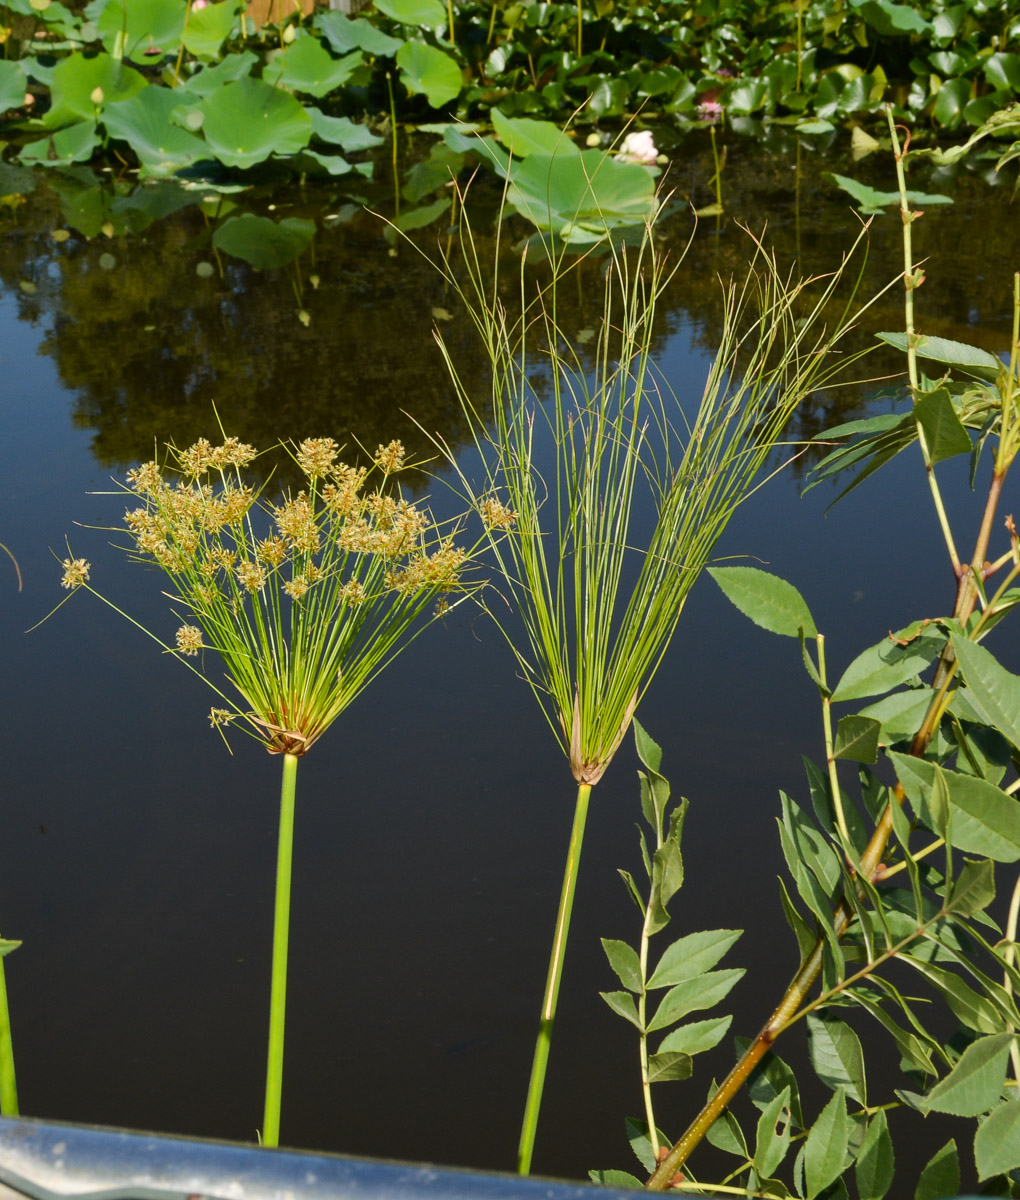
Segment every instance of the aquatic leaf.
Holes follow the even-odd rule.
[[[1000,862],[1013,862],[1020,858],[1020,807],[1015,800],[993,785],[975,777],[940,768],[949,790],[952,815],[952,839],[954,847],[965,852],[988,857]],[[889,756],[895,767],[900,780],[917,813],[923,818],[928,814],[929,795],[934,780],[935,766],[932,762],[890,751]]]
[[[706,1051],[717,1045],[732,1024],[732,1015],[728,1015],[689,1023],[680,1026],[671,1031],[662,1041],[659,1046],[659,1052],[678,1051],[691,1055]]]
[[[637,993],[642,992],[642,972],[639,958],[635,950],[625,942],[602,938],[602,944],[610,964],[625,988]]]
[[[321,171],[333,177],[345,175],[353,169],[351,164],[340,155],[327,155],[306,148],[292,159],[292,165],[296,170],[314,175]]]
[[[1015,1035],[1010,1032],[978,1038],[965,1049],[950,1074],[938,1082],[924,1099],[928,1109],[960,1116],[977,1116],[991,1109],[997,1102],[1005,1085],[1010,1046]]]
[[[315,106],[306,106],[306,110],[311,117],[314,136],[332,145],[338,145],[346,153],[351,154],[370,149],[383,144],[384,139],[372,133],[366,124],[356,123],[345,117],[332,117],[324,114]]]
[[[914,1200],[946,1200],[946,1198],[958,1196],[960,1188],[960,1170],[956,1141],[952,1139],[931,1158],[922,1171],[914,1196]]]
[[[446,10],[439,0],[375,0],[375,7],[381,12],[403,24],[435,28],[444,24],[447,18]]]
[[[1020,1104],[1014,1097],[995,1108],[979,1126],[974,1141],[975,1159],[979,1180],[983,1181],[991,1176],[1010,1172],[1020,1166]]]
[[[830,178],[853,198],[862,213],[876,213],[889,206],[900,206],[900,192],[880,191],[860,182],[836,173],[828,173]],[[936,204],[948,204],[953,202],[952,197],[941,194],[930,194],[913,191],[907,191],[907,199],[912,205],[924,207]]]
[[[297,218],[287,218],[279,222],[248,213],[235,217],[231,217],[220,225],[213,234],[212,243],[214,247],[246,261],[259,270],[276,268],[296,259],[310,244],[315,234],[315,222]]]
[[[996,89],[1006,89],[1020,93],[1020,56],[1016,53],[999,51],[985,58],[983,64],[984,75],[989,84]]]
[[[649,1056],[648,1069],[648,1082],[652,1083],[686,1079],[692,1074],[693,1064],[690,1055],[680,1052],[660,1052]]]
[[[247,77],[258,60],[257,56],[249,50],[238,53],[232,53],[224,57],[223,61],[214,66],[205,66],[190,77],[181,82],[175,91],[204,96],[210,95],[229,83]]]
[[[692,933],[680,938],[665,950],[646,984],[650,989],[671,986],[704,973],[716,965],[742,934],[741,930],[722,929]]]
[[[264,69],[262,78],[266,83],[320,98],[338,89],[349,81],[355,69],[363,63],[361,51],[355,51],[339,59],[334,59],[317,38],[304,34],[299,36]]]
[[[75,53],[60,61],[54,71],[51,89],[51,107],[41,120],[48,129],[55,129],[85,120],[94,120],[102,104],[126,100],[148,86],[144,77],[137,71],[105,54],[91,56]],[[98,105],[95,98],[98,94],[103,98]]]
[[[932,24],[919,15],[915,7],[896,3],[891,0],[850,0],[850,4],[869,26],[885,37],[908,36],[912,34],[924,34],[932,32]]]
[[[631,87],[627,80],[619,77],[602,75],[597,77],[590,89],[587,111],[597,119],[623,115],[627,109],[631,96]]]
[[[647,1026],[649,1032],[666,1027],[691,1012],[711,1008],[722,1000],[745,973],[743,968],[708,972],[696,978],[687,980],[670,989],[665,995]]]
[[[986,648],[955,634],[952,639],[954,651],[967,684],[967,698],[985,723],[1001,732],[1015,746],[1020,747],[1020,677],[1007,671]]]
[[[812,1013],[807,1016],[809,1054],[812,1066],[823,1084],[833,1090],[841,1089],[862,1105],[866,1104],[865,1066],[861,1044],[856,1034],[845,1022],[824,1014]]]
[[[880,1108],[870,1120],[866,1134],[855,1163],[855,1176],[860,1200],[883,1200],[890,1188],[894,1174],[895,1162],[892,1142],[889,1134],[886,1113]]]
[[[528,118],[508,118],[497,108],[493,108],[490,114],[495,132],[500,141],[515,158],[524,158],[533,153],[538,153],[550,156],[561,154],[580,154],[580,149],[564,130],[552,122],[535,120]]]
[[[841,1174],[845,1166],[850,1129],[846,1106],[845,1094],[838,1089],[807,1134],[804,1152],[804,1166],[807,1196],[815,1197]]]
[[[450,198],[441,198],[428,205],[405,210],[391,222],[398,229],[405,232],[412,229],[423,228],[438,219],[450,210],[451,202]]]
[[[756,1145],[753,1161],[755,1169],[762,1177],[769,1178],[783,1160],[789,1148],[792,1130],[792,1116],[790,1110],[790,1089],[788,1085],[763,1111],[759,1119],[756,1132]]]
[[[28,84],[27,75],[20,63],[8,60],[0,60],[0,113],[12,108],[20,108],[24,103]]]
[[[774,575],[753,567],[709,567],[708,572],[733,604],[756,624],[771,632],[787,636],[815,636],[817,632],[812,616],[803,598],[793,585]]]
[[[35,190],[36,182],[34,174],[30,171],[6,162],[0,161],[0,196],[27,195]]]
[[[971,88],[971,80],[963,78],[954,78],[946,81],[937,92],[931,114],[938,124],[950,129],[956,128],[962,122],[964,109],[970,100]]]
[[[876,763],[878,756],[879,735],[881,728],[880,722],[867,716],[853,715],[841,718],[838,723],[833,749],[833,757],[865,763]]]
[[[460,67],[454,59],[439,49],[418,41],[411,41],[404,44],[396,54],[396,61],[401,70],[401,81],[411,93],[423,93],[433,108],[439,108],[460,94],[463,82]]]
[[[116,58],[127,58],[139,63],[150,64],[157,63],[165,56],[176,52],[180,46],[184,27],[186,8],[185,0],[109,0],[96,22],[98,34],[106,50]]]
[[[201,9],[191,8],[182,35],[183,44],[189,52],[205,62],[218,58],[224,41],[234,29],[240,9],[239,0],[215,0]]]
[[[914,415],[922,429],[930,462],[934,465],[960,454],[970,453],[973,447],[970,436],[958,416],[949,392],[944,386],[926,394],[914,406]]]
[[[1002,366],[1001,362],[995,355],[978,347],[944,338],[916,335],[915,350],[918,357],[932,360],[952,366],[976,378],[991,382],[995,381]],[[907,349],[906,335],[898,332],[882,332],[875,335],[881,340],[905,353]]]
[[[209,157],[209,151],[204,141],[171,122],[170,112],[179,106],[180,99],[173,90],[149,86],[128,100],[107,105],[103,114],[103,123],[110,136],[127,141],[149,175],[169,175],[180,168]]]
[[[884,693],[902,685],[932,664],[938,657],[945,643],[945,636],[935,630],[918,633],[916,625],[900,630],[859,654],[847,667],[832,694],[833,703]]]
[[[248,167],[263,161],[272,154],[287,155],[296,153],[308,145],[312,130],[311,118],[294,97],[260,80],[247,77],[223,87],[203,100],[201,110],[204,116],[203,132],[213,154],[227,166]]]
[[[88,120],[60,129],[40,140],[30,142],[21,148],[19,158],[23,164],[36,166],[61,166],[90,159],[98,143],[95,120]]]
[[[374,56],[392,57],[406,42],[389,36],[370,21],[361,17],[352,19],[339,11],[318,12],[314,20],[315,27],[319,29],[336,53],[345,54],[357,48]]]

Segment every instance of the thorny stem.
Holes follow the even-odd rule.
[[[282,1084],[291,886],[296,777],[298,757],[290,753],[284,753],[283,762],[273,939],[270,1020],[266,1088],[262,1144],[269,1147],[278,1147],[279,1137]]]
[[[0,955],[0,1112],[5,1116],[18,1116],[19,1112],[10,1018],[9,1011],[3,957]]]
[[[910,211],[905,178],[904,162],[909,144],[909,133],[905,144],[901,147],[891,107],[887,105],[886,112],[892,141],[900,199],[903,230],[903,250],[905,298],[905,331],[909,381],[913,400],[916,404],[919,382],[916,353],[918,338],[914,328],[914,292],[924,281],[923,268],[913,269],[911,224],[924,213]],[[917,433],[925,465],[926,475],[941,529],[954,570],[959,578],[961,568],[960,561],[935,475],[925,434],[918,422]]]
[[[573,823],[554,935],[541,1016],[518,1151],[517,1169],[519,1174],[527,1175],[530,1169],[558,998],[584,831],[591,789],[591,784],[580,783],[578,787]]]

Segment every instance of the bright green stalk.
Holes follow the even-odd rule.
[[[295,754],[285,753],[283,759],[274,921],[268,1055],[262,1145],[270,1147],[278,1147],[282,1087],[291,886],[296,777],[298,758]]]
[[[518,1153],[517,1169],[520,1174],[527,1175],[530,1169],[561,979],[590,793],[592,785],[581,783],[578,788],[574,817],[553,941],[540,1025],[535,1050]]]
[[[11,1027],[2,953],[0,955],[0,1113],[6,1116],[18,1116],[19,1112]]]

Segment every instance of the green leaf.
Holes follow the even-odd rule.
[[[361,51],[354,51],[339,59],[333,58],[316,37],[305,34],[298,37],[263,70],[263,80],[268,84],[320,98],[331,93],[345,85],[364,60]]]
[[[666,1027],[693,1011],[708,1009],[720,1002],[745,973],[743,969],[712,971],[674,986],[665,995],[647,1026],[649,1032]]]
[[[11,940],[0,938],[0,958],[5,956],[22,945],[21,940]]]
[[[644,1189],[644,1183],[635,1176],[625,1171],[611,1169],[603,1170],[589,1170],[589,1178],[595,1183],[603,1186],[626,1189]]]
[[[959,419],[950,394],[944,387],[927,394],[915,404],[913,412],[924,433],[930,461],[934,465],[960,454],[970,453],[973,448],[970,436]]]
[[[992,1034],[1002,1030],[1004,1021],[1003,1015],[997,1005],[973,989],[953,972],[902,952],[899,957],[910,964],[936,987],[958,1020],[965,1026],[981,1034]]]
[[[855,200],[860,211],[867,213],[876,213],[889,206],[899,206],[901,198],[899,192],[883,192],[845,176],[829,172],[829,177]],[[929,194],[912,191],[907,191],[908,202],[916,206],[930,206],[934,204],[952,204],[952,197],[941,194]]]
[[[979,1180],[983,1181],[991,1176],[1010,1172],[1020,1166],[1020,1103],[1014,1097],[995,1108],[979,1126],[974,1141],[975,1159]]]
[[[213,233],[212,244],[216,248],[248,262],[258,270],[277,268],[295,259],[310,245],[315,233],[315,222],[303,219],[287,218],[278,222],[248,213],[227,219]]]
[[[1020,858],[1020,805],[993,785],[977,778],[940,768],[949,792],[952,820],[952,841],[957,849],[1001,862],[1013,862]],[[935,764],[890,750],[889,754],[900,780],[918,815],[926,817],[929,811],[929,799],[935,773]]]
[[[855,1163],[855,1176],[860,1200],[883,1200],[890,1188],[894,1175],[895,1159],[885,1111],[880,1108],[870,1120],[865,1137]]]
[[[747,1090],[749,1098],[760,1110],[764,1110],[788,1085],[790,1089],[790,1104],[795,1125],[804,1128],[798,1087],[792,1070],[787,1063],[772,1051],[768,1051],[761,1059],[748,1078]],[[750,1045],[750,1039],[738,1036],[735,1041],[739,1055]]]
[[[733,1019],[731,1015],[684,1024],[671,1031],[658,1046],[658,1052],[676,1051],[691,1055],[704,1052],[717,1045],[729,1028]]]
[[[681,1080],[691,1077],[693,1066],[691,1056],[686,1052],[658,1052],[650,1056],[648,1066],[648,1083],[656,1083],[677,1080]]]
[[[462,88],[461,68],[454,59],[439,49],[418,41],[411,41],[404,44],[396,53],[396,62],[401,71],[401,81],[410,92],[424,94],[432,108],[440,108],[459,95]]]
[[[650,906],[651,912],[648,928],[650,934],[657,933],[667,925],[669,921],[667,906],[671,898],[682,885],[684,876],[683,859],[676,836],[668,835],[663,845],[655,852],[652,865]],[[676,818],[682,819],[684,810],[678,809],[672,814],[671,826]]]
[[[208,4],[202,9],[196,10],[194,6],[190,9],[182,37],[183,44],[189,52],[204,61],[214,61],[219,55],[224,41],[231,33],[237,21],[240,5],[234,0],[222,0],[222,2]]]
[[[447,16],[445,8],[438,0],[375,0],[375,7],[381,12],[403,24],[436,28],[444,24]]]
[[[1001,1033],[978,1039],[966,1048],[951,1072],[937,1084],[925,1097],[926,1106],[936,1111],[971,1117],[980,1115],[995,1106],[1004,1087],[1010,1046],[1016,1034]]]
[[[671,784],[656,770],[651,769],[647,772],[639,771],[641,802],[643,814],[648,823],[655,832],[657,841],[662,837],[664,814],[671,792]]]
[[[889,1032],[897,1046],[907,1069],[934,1075],[935,1069],[929,1048],[917,1035],[901,1028],[875,1000],[856,990],[851,990],[848,994],[849,998],[867,1011]]]
[[[212,153],[227,166],[246,168],[263,161],[272,154],[287,155],[295,154],[306,147],[311,137],[312,123],[308,114],[293,96],[260,80],[246,77],[225,86],[205,98],[202,103],[203,132]]]
[[[622,991],[614,992],[599,992],[600,995],[614,1012],[623,1017],[642,1032],[642,1028],[634,998],[631,993]]]
[[[405,232],[410,230],[424,227],[435,221],[450,209],[452,201],[448,198],[440,198],[428,205],[424,205],[417,208],[403,210],[392,222],[397,229]]]
[[[1009,90],[1020,93],[1020,54],[999,51],[985,58],[983,68],[986,80],[996,89]]]
[[[933,30],[931,23],[924,19],[913,6],[895,3],[890,0],[850,0],[851,7],[858,12],[866,23],[884,37],[908,36],[912,34],[930,34]]]
[[[23,164],[37,166],[58,167],[90,159],[98,143],[95,120],[87,120],[58,130],[42,139],[28,143],[21,148],[19,159]]]
[[[838,1089],[807,1134],[804,1152],[804,1166],[807,1197],[815,1197],[842,1174],[846,1160],[850,1129],[844,1093]]]
[[[780,877],[778,881],[780,886],[781,894],[781,901],[786,919],[797,940],[800,954],[801,965],[813,950],[817,940],[817,936],[812,928],[804,919],[791,900],[784,880]]]
[[[945,637],[936,631],[912,637],[912,628],[908,627],[861,652],[847,667],[832,694],[831,700],[835,703],[886,693],[912,679],[937,659],[945,643]]]
[[[657,1164],[652,1148],[647,1122],[630,1118],[625,1118],[625,1127],[630,1145],[636,1157],[649,1174],[653,1172]],[[661,1130],[657,1130],[659,1146],[671,1144],[668,1138],[663,1134]]]
[[[110,0],[98,18],[97,29],[106,50],[116,58],[127,58],[139,63],[149,64],[158,63],[166,55],[176,52],[180,45],[184,27],[186,7],[185,0]]]
[[[809,1054],[813,1068],[823,1084],[833,1090],[841,1089],[862,1105],[866,1104],[865,1070],[863,1052],[857,1034],[843,1021],[824,1014],[812,1013],[807,1016]]]
[[[926,688],[914,688],[890,694],[861,710],[858,715],[870,717],[880,723],[879,744],[884,747],[910,738],[919,730],[933,697],[931,690]]]
[[[1020,677],[1005,670],[987,649],[955,633],[952,638],[953,648],[967,684],[968,698],[983,720],[1001,733],[1015,746],[1020,748]]]
[[[611,966],[625,987],[636,994],[642,992],[642,972],[639,957],[635,950],[625,942],[608,939],[600,939]]]
[[[989,858],[976,861],[967,861],[959,873],[946,907],[946,912],[965,917],[972,916],[985,909],[995,897],[994,864]]]
[[[756,624],[772,632],[786,636],[799,637],[802,631],[807,636],[816,636],[817,630],[808,607],[797,589],[783,579],[757,568],[747,567],[708,568],[708,572],[731,602]]]
[[[373,56],[392,57],[405,44],[402,40],[389,36],[367,19],[362,17],[351,19],[342,12],[336,11],[319,12],[314,19],[314,24],[321,32],[336,53],[345,54],[355,49],[360,49]]]
[[[661,763],[662,751],[660,746],[653,740],[635,717],[632,722],[636,749],[640,762],[651,771],[658,774]]]
[[[346,153],[351,154],[370,149],[383,144],[384,139],[372,133],[366,124],[356,123],[345,117],[331,117],[312,106],[307,106],[306,110],[311,118],[314,137],[331,145],[337,145]]]
[[[167,175],[210,156],[204,140],[172,123],[170,113],[180,105],[180,99],[172,89],[147,87],[128,100],[107,105],[103,113],[103,123],[109,135],[127,141],[148,175]]]
[[[497,108],[493,108],[490,113],[496,136],[515,158],[524,158],[534,153],[552,156],[560,154],[576,155],[581,152],[576,144],[562,128],[552,122],[523,118],[508,118]]]
[[[928,809],[933,831],[948,841],[951,809],[951,805],[948,786],[942,769],[936,763],[933,772],[931,789],[928,795]]]
[[[959,1196],[960,1176],[958,1154],[955,1140],[951,1139],[926,1165],[922,1172],[914,1194],[914,1200],[945,1200],[945,1198]]]
[[[91,56],[75,53],[60,61],[55,68],[51,88],[51,107],[41,120],[48,129],[57,129],[84,120],[94,120],[104,104],[127,99],[149,86],[139,72],[106,54]]]
[[[915,351],[918,356],[952,366],[976,378],[995,383],[1002,365],[996,356],[985,350],[968,344],[941,338],[915,334]],[[876,337],[906,354],[907,348],[907,339],[904,333],[881,332]]]
[[[756,1147],[753,1159],[754,1167],[760,1176],[768,1179],[778,1167],[790,1148],[792,1117],[790,1110],[790,1088],[786,1087],[763,1111],[758,1122],[756,1134]]]
[[[249,51],[228,54],[222,61],[214,66],[206,66],[184,81],[174,90],[178,93],[207,96],[217,91],[227,83],[234,82],[250,75],[251,69],[259,60],[255,54]]]
[[[728,1153],[734,1154],[742,1158],[749,1158],[747,1145],[738,1122],[731,1112],[727,1108],[721,1115],[710,1127],[705,1136],[707,1141],[718,1149]]]
[[[672,986],[705,973],[715,966],[742,934],[741,930],[720,929],[693,933],[680,938],[665,950],[647,983],[649,989]]]
[[[857,715],[842,717],[838,723],[833,749],[833,758],[868,763],[877,763],[879,739],[881,723],[873,718]]]
[[[0,114],[9,109],[18,108],[24,105],[28,82],[26,74],[20,63],[3,59],[0,63]]]

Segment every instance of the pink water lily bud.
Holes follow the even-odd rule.
[[[658,159],[658,151],[654,144],[652,132],[648,130],[629,132],[624,138],[617,156],[618,161],[636,163],[649,166],[655,165]]]

